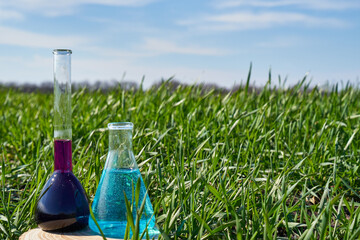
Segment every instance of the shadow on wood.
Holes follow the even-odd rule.
[[[81,231],[65,233],[53,233],[42,231],[41,229],[37,228],[33,229],[26,232],[20,236],[19,240],[103,240],[103,238],[92,231],[88,228],[85,229]],[[106,238],[109,240],[118,240],[120,239],[110,238]]]

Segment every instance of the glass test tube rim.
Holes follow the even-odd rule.
[[[132,130],[133,128],[133,123],[131,122],[112,122],[107,125],[109,130]]]
[[[72,54],[72,50],[68,49],[54,49],[53,52],[54,55],[68,55]]]

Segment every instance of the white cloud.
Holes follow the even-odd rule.
[[[142,47],[144,50],[152,52],[155,54],[166,54],[171,53],[180,54],[201,55],[222,55],[227,54],[227,52],[223,50],[211,48],[207,48],[199,46],[180,46],[176,43],[161,39],[153,38],[146,38],[145,41],[144,45]]]
[[[23,20],[24,18],[23,14],[22,14],[19,12],[11,10],[7,10],[0,8],[0,20]]]
[[[325,10],[342,10],[356,8],[360,8],[360,2],[353,0],[344,0],[340,1],[330,0],[275,0],[255,0],[251,1],[241,0],[219,0],[214,3],[215,7],[220,8],[246,7],[260,7],[265,8],[278,7],[291,6],[304,8],[308,9]]]
[[[13,28],[0,26],[0,44],[26,47],[47,48],[53,49],[54,48],[73,48],[77,46],[81,46],[89,42],[85,37],[71,36],[57,36],[30,32]]]
[[[85,53],[87,52],[92,55],[111,59],[113,58],[128,59],[129,61],[133,61],[143,57],[147,57],[165,54],[176,54],[195,55],[216,56],[228,54],[227,51],[215,48],[208,48],[200,46],[196,46],[180,45],[177,43],[166,40],[154,38],[145,38],[143,43],[133,46],[133,50],[124,50],[116,48],[112,48],[96,46],[90,39],[95,39],[86,36],[62,35],[55,36],[48,34],[38,33],[2,26],[0,24],[0,45],[8,45],[24,47],[53,49],[56,48],[63,48],[76,49]]]
[[[80,0],[79,3],[84,4],[96,4],[100,5],[119,6],[133,6],[131,7],[143,6],[154,2],[158,0]]]
[[[25,12],[35,12],[47,16],[59,16],[73,14],[76,12],[77,7],[84,5],[88,5],[92,4],[94,5],[115,6],[138,7],[144,6],[159,0],[75,0],[77,1],[71,0],[52,1],[46,0],[20,0],[2,1],[0,0],[0,6],[4,9],[20,11]]]
[[[204,16],[196,19],[184,20],[178,21],[178,25],[182,25],[192,27],[198,30],[213,31],[230,31],[254,29],[265,28],[280,26],[284,26],[297,24],[301,24],[312,27],[314,26],[337,27],[343,27],[347,25],[347,23],[341,20],[334,18],[316,17],[305,14],[289,12],[280,12],[270,11],[257,13],[249,11],[240,11],[236,12]]]

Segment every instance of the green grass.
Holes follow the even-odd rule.
[[[276,89],[269,84],[257,92],[248,89],[248,85],[228,94],[221,93],[216,90],[204,91],[201,86],[180,86],[173,90],[170,83],[144,91],[114,89],[107,93],[80,90],[73,93],[73,169],[92,201],[102,172],[108,145],[107,122],[130,121],[134,123],[133,140],[134,152],[146,185],[150,185],[149,194],[153,204],[158,226],[163,234],[162,239],[330,239],[356,239],[360,237],[360,212],[359,157],[360,90],[348,86],[341,91],[335,87],[328,92],[315,88],[311,89],[303,82],[290,89]],[[1,166],[0,211],[0,239],[15,239],[28,229],[36,227],[33,218],[36,200],[53,167],[52,117],[53,94],[25,93],[2,88],[0,92],[0,162]]]

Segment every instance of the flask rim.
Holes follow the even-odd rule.
[[[54,49],[53,52],[54,55],[70,55],[72,54],[72,50],[68,49]]]
[[[133,128],[133,123],[131,122],[112,122],[107,125],[109,130],[132,130]]]

